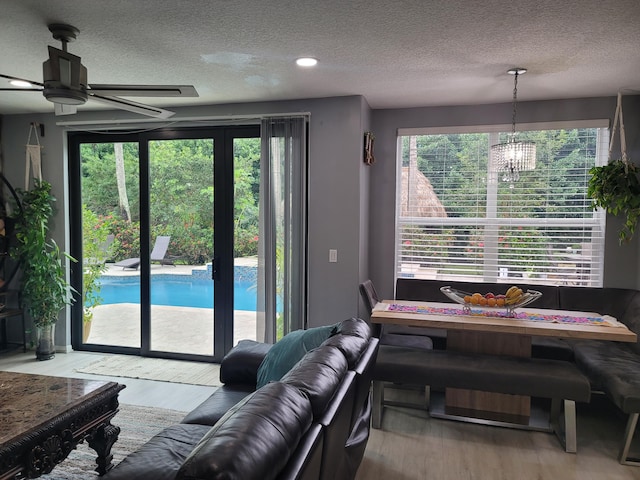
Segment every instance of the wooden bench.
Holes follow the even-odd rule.
[[[380,428],[382,417],[382,396],[385,381],[403,383],[475,390],[489,392],[551,399],[550,426],[560,440],[567,452],[575,453],[577,446],[575,401],[589,402],[591,393],[589,381],[573,363],[558,360],[475,354],[441,350],[430,351],[390,346],[381,346],[378,353],[375,378],[373,384],[373,409],[372,424],[374,428]],[[562,407],[564,407],[564,425],[560,425]]]

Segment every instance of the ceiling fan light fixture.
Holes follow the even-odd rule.
[[[44,89],[43,93],[46,99],[54,103],[69,105],[81,105],[86,103],[88,97],[86,92],[87,86],[87,70],[81,62],[81,58],[66,51],[49,46],[49,59],[43,63],[43,67]]]
[[[81,62],[81,58],[68,52],[67,44],[75,39],[80,31],[71,25],[63,24],[50,24],[48,26],[54,38],[62,43],[62,50],[48,45],[49,58],[43,62],[43,83],[28,80],[0,73],[0,78],[10,81],[20,88],[0,88],[4,91],[13,91],[24,90],[40,92],[46,99],[54,104],[54,113],[59,116],[77,113],[77,106],[85,104],[90,99],[102,102],[116,108],[152,117],[166,119],[175,114],[171,111],[121,98],[130,96],[155,97],[199,97],[194,85],[134,85],[112,84],[89,84],[87,78],[87,69]]]
[[[50,102],[67,105],[81,105],[86,103],[88,97],[86,93],[82,91],[65,88],[49,88],[45,87],[43,93],[46,99],[50,101]]]

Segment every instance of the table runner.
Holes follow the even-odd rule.
[[[477,316],[504,318],[515,318],[530,321],[537,321],[553,323],[574,324],[582,324],[604,326],[619,326],[621,325],[617,320],[610,316],[577,316],[557,314],[547,314],[519,311],[514,312],[515,317],[509,315],[505,309],[491,309],[473,308],[468,312],[464,311],[461,306],[443,307],[436,307],[420,305],[390,304],[380,303],[376,306],[376,310],[404,313],[452,315]]]

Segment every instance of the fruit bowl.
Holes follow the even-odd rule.
[[[506,309],[508,317],[515,317],[514,309],[523,307],[532,303],[542,296],[541,292],[534,290],[528,290],[517,295],[507,298],[507,295],[495,295],[491,293],[482,295],[478,293],[471,293],[455,289],[449,286],[443,286],[440,290],[449,298],[455,302],[461,304],[466,312],[470,312],[472,308],[477,308],[495,310]],[[489,298],[495,299],[495,303],[489,300]]]

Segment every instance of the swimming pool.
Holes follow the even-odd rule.
[[[181,306],[190,307],[213,308],[213,296],[214,288],[212,279],[196,278],[185,275],[153,275],[151,282],[151,304],[156,305]],[[100,280],[100,295],[103,300],[102,304],[131,303],[140,303],[140,283],[138,277],[126,277],[104,276]],[[256,311],[257,301],[257,291],[253,282],[235,282],[234,287],[234,310]]]

